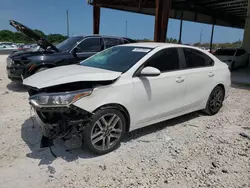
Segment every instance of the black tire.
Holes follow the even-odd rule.
[[[116,149],[120,144],[120,142],[125,132],[126,128],[126,121],[124,115],[119,110],[112,108],[104,108],[106,109],[101,109],[94,113],[84,130],[83,137],[83,144],[87,149],[96,154],[101,155],[108,153]],[[119,120],[117,124],[114,128],[118,130],[117,126],[118,126],[120,131],[120,132],[114,135],[119,135],[119,138],[113,138],[113,146],[112,143],[112,139],[111,135],[115,133],[110,130],[101,130],[99,125],[101,125],[97,123],[102,123],[102,128],[105,129],[104,123],[100,120],[103,116],[105,118],[111,116],[113,115],[118,116]],[[97,142],[95,143],[97,144],[92,143],[99,139],[100,138],[102,139],[101,140]],[[108,148],[107,144],[109,138],[109,148]],[[103,143],[104,141],[105,148],[103,148]],[[110,128],[113,126],[105,126]],[[97,134],[101,136],[93,136]],[[107,120],[110,122],[111,118]],[[101,138],[101,137],[105,137],[106,138]]]
[[[48,67],[42,67],[38,69],[34,72],[37,73],[48,69]]]
[[[223,88],[221,87],[223,86],[216,86],[212,91],[207,102],[206,107],[203,111],[208,115],[214,115],[218,113],[221,108],[222,107],[225,96],[225,92]]]

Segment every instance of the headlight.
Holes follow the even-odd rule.
[[[73,103],[79,99],[83,97],[85,97],[91,94],[92,93],[92,89],[84,89],[86,90],[81,90],[72,92],[68,92],[52,93],[44,93],[38,94],[33,96],[29,99],[32,104],[36,106],[66,106]]]

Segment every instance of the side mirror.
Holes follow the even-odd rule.
[[[161,74],[160,70],[156,69],[158,68],[150,67],[146,67],[142,69],[140,73],[140,76],[149,76],[153,77],[154,76],[159,76]]]

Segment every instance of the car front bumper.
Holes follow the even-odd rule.
[[[71,130],[77,130],[77,132],[81,132],[87,121],[88,121],[91,114],[73,105],[61,107],[40,107],[36,105],[32,104],[32,102],[29,104],[31,104],[37,124],[40,126],[42,133],[43,137],[47,137],[45,138],[51,140],[58,138],[62,138],[66,139],[66,140],[70,138],[72,134],[76,134]],[[41,147],[47,147],[49,146],[45,144],[41,144]]]
[[[7,74],[9,79],[11,79],[13,81],[20,80],[20,81],[27,77],[27,70],[25,66],[19,65],[13,65],[11,66],[7,66],[6,69]]]

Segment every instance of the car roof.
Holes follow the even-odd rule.
[[[140,47],[150,48],[165,47],[177,47],[188,48],[199,49],[199,48],[187,45],[178,44],[168,43],[152,42],[140,42],[138,43],[131,43],[123,45],[124,46]]]
[[[115,38],[119,38],[131,40],[133,39],[125,37],[110,35],[104,35],[95,34],[91,35],[75,35],[71,37],[106,37]]]

